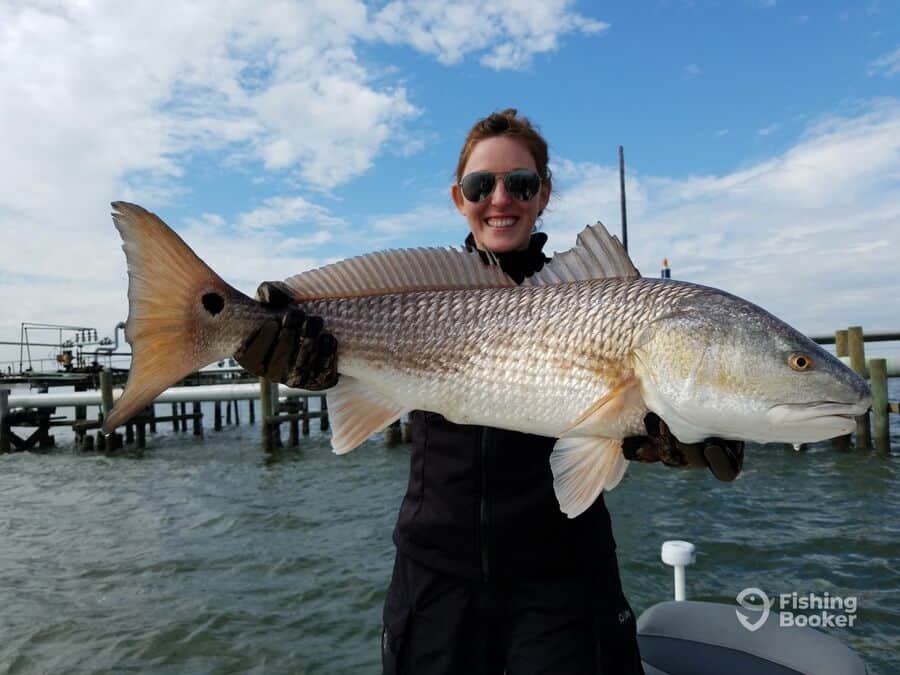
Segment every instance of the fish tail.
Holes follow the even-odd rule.
[[[162,391],[204,366],[233,354],[243,338],[251,332],[255,321],[263,312],[259,304],[229,285],[197,256],[183,240],[157,216],[134,204],[113,202],[113,220],[122,238],[127,261],[129,281],[128,291],[129,313],[124,334],[132,349],[132,363],[124,392],[103,424],[103,431],[108,434],[152,402]]]

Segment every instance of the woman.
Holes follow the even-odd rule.
[[[409,416],[412,435],[410,480],[394,532],[397,554],[384,608],[383,673],[471,674],[532,673],[643,673],[635,633],[635,617],[622,592],[609,516],[602,496],[582,515],[570,520],[559,511],[548,458],[556,439],[492,428],[453,424],[437,414],[416,410]],[[465,245],[496,261],[518,283],[544,266],[546,234],[534,232],[536,223],[552,194],[547,143],[527,119],[508,109],[479,120],[470,130],[459,157],[451,198],[470,229]],[[249,370],[297,386],[322,388],[336,382],[336,345],[319,321],[293,308],[283,286],[270,281],[260,287],[260,299],[285,309],[283,324],[270,326],[248,340],[238,359]],[[732,479],[740,469],[741,444],[711,443],[688,445],[677,443],[655,416],[647,416],[648,436],[625,440],[627,457],[676,465],[709,465],[720,478]]]

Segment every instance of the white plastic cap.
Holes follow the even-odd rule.
[[[670,540],[663,543],[661,549],[661,553],[662,561],[668,565],[673,566],[686,566],[695,562],[696,547],[690,542],[679,540]]]

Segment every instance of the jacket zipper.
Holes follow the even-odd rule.
[[[489,580],[488,529],[488,520],[487,501],[488,495],[486,458],[487,454],[489,429],[483,427],[481,437],[480,460],[481,476],[480,521],[481,565],[482,570],[483,580],[485,583]]]

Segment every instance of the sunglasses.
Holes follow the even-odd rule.
[[[519,201],[529,201],[537,195],[540,189],[542,181],[541,177],[534,171],[526,169],[517,169],[504,173],[496,174],[486,171],[477,171],[468,174],[458,183],[463,195],[469,202],[480,202],[486,200],[493,192],[496,186],[498,177],[502,177],[506,191],[510,196]]]

